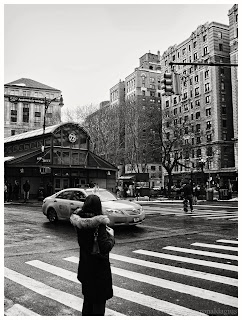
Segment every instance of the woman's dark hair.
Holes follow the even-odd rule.
[[[93,213],[93,215],[102,215],[102,207],[100,199],[98,196],[93,194],[94,195],[89,195],[85,200],[84,204],[82,208],[82,212],[85,213]]]

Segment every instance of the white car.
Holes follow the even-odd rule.
[[[70,216],[77,208],[81,208],[83,205],[85,200],[88,195],[95,194],[100,197],[102,205],[103,214],[107,215],[110,220],[110,226],[121,225],[135,225],[141,223],[145,218],[145,214],[142,206],[136,203],[125,200],[117,199],[115,195],[107,190],[102,188],[69,188],[60,191],[48,197],[43,200],[42,210],[44,215],[46,215],[50,222],[56,222],[59,220],[69,220]]]

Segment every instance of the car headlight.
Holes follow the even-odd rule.
[[[106,211],[108,214],[117,215],[124,215],[124,212],[118,209],[106,209]]]

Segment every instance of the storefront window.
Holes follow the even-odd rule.
[[[75,152],[72,152],[71,163],[71,164],[76,165],[80,164],[79,163],[79,153]]]
[[[62,153],[62,163],[64,164],[68,164],[66,165],[70,164],[70,152],[64,151]]]
[[[53,164],[61,164],[62,163],[61,160],[61,152],[59,151],[54,151],[53,156]]]
[[[83,152],[80,152],[80,157],[79,164],[81,165],[85,165],[86,163],[86,158],[87,154]]]

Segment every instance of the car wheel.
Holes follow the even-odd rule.
[[[51,223],[55,223],[59,220],[58,219],[56,212],[53,208],[50,208],[48,211],[47,217]]]

